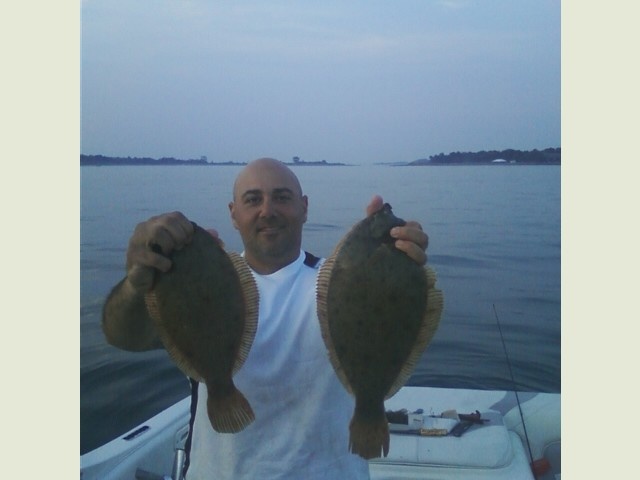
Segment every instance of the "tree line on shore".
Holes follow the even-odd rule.
[[[441,153],[425,159],[420,159],[409,163],[409,165],[480,165],[498,163],[509,163],[537,165],[560,165],[561,161],[561,147],[541,150],[524,151],[512,149],[474,152],[454,152],[447,154]]]

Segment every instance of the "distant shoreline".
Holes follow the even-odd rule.
[[[561,151],[559,147],[540,150],[525,151],[510,149],[499,151],[461,152],[454,152],[447,154],[441,153],[427,158],[404,162],[377,163],[376,165],[393,166],[474,166],[497,165],[561,165]],[[80,166],[245,166],[248,162],[209,162],[205,156],[198,159],[178,159],[171,157],[165,157],[158,159],[143,157],[109,157],[101,155],[88,155],[80,154]],[[295,156],[292,162],[283,162],[289,166],[355,166],[355,164],[350,164],[321,161],[304,161]]]
[[[235,162],[231,161],[225,162],[210,162],[205,159],[189,159],[163,158],[157,159],[145,157],[141,158],[137,157],[109,157],[101,155],[84,155],[80,154],[80,166],[245,166],[248,162]],[[285,162],[286,165],[293,166],[349,166],[346,164],[323,161],[305,161]]]

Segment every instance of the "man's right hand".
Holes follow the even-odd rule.
[[[148,220],[137,225],[129,241],[127,253],[127,277],[126,282],[130,288],[139,293],[146,293],[152,288],[156,270],[166,273],[171,267],[171,262],[167,256],[175,250],[179,250],[191,242],[194,231],[194,225],[181,212],[172,212],[153,217]]]
[[[195,231],[194,225],[181,212],[172,212],[153,217],[137,225],[129,241],[127,252],[127,277],[113,288],[108,296],[103,309],[102,327],[107,341],[112,345],[128,351],[146,351],[163,347],[153,321],[148,313],[144,295],[152,289],[156,271],[167,272],[172,264],[168,256],[174,251],[182,248],[191,242]],[[217,238],[217,232],[209,230],[213,236]]]

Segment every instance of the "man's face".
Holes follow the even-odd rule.
[[[250,265],[260,273],[271,273],[294,261],[298,257],[301,246],[302,229],[307,217],[308,200],[301,192],[299,184],[293,173],[284,166],[272,161],[257,161],[250,164],[239,176],[234,187],[234,200],[229,206],[233,224],[239,231],[245,247],[245,256]]]

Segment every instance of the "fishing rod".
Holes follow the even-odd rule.
[[[518,393],[517,385],[515,381],[511,364],[508,354],[502,331],[495,304],[492,304],[497,325],[500,336],[503,349],[507,363],[514,392],[516,399],[523,428],[531,463],[531,469],[536,479],[538,477],[534,467],[534,461],[524,418]]]

